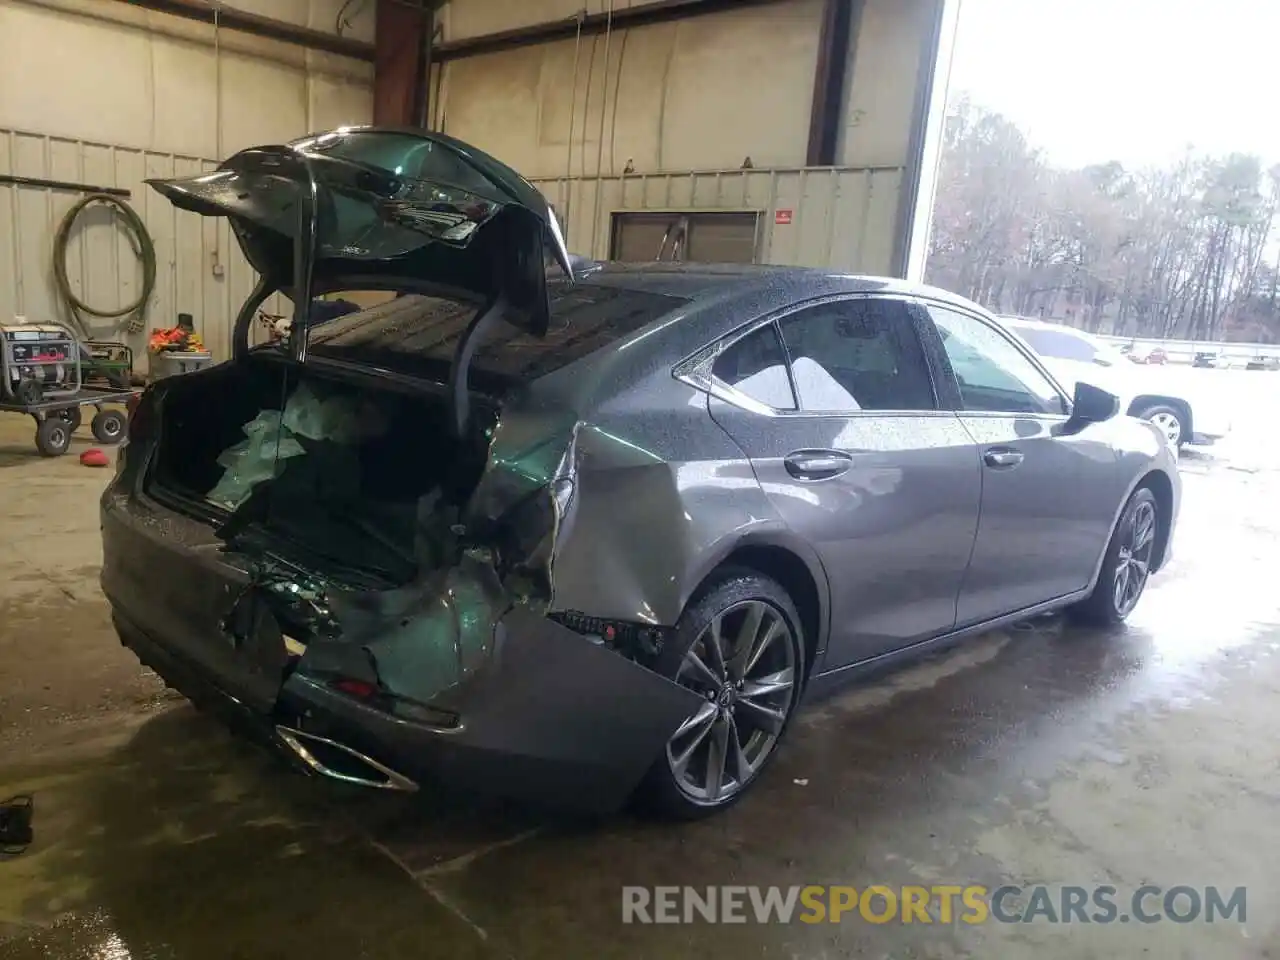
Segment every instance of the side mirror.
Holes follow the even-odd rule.
[[[1119,399],[1114,394],[1087,383],[1081,382],[1075,385],[1072,413],[1068,422],[1073,425],[1082,426],[1093,423],[1100,423],[1115,417],[1119,411]]]

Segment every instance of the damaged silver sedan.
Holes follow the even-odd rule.
[[[1167,556],[1179,494],[1171,453],[1150,426],[1115,417],[1114,398],[1086,387],[1070,401],[1028,352],[971,304],[891,283],[793,269],[594,265],[569,257],[553,212],[531,184],[475,148],[435,133],[357,128],[239,153],[210,175],[152,183],[179,208],[228,219],[261,282],[238,316],[232,362],[152,386],[134,410],[115,479],[103,497],[104,586],[121,640],[175,687],[238,718],[311,771],[376,788],[411,790],[428,781],[564,807],[606,812],[637,796],[669,815],[694,816],[731,805],[760,776],[801,700],[864,668],[1033,613],[1070,605],[1103,623],[1123,620]],[[287,341],[250,347],[255,310],[279,290],[297,307]],[[385,302],[335,319],[315,316],[316,298],[346,290],[387,291]]]

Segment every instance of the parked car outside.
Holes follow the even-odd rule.
[[[1271,371],[1280,370],[1280,358],[1272,355],[1260,354],[1249,359],[1246,363],[1246,370],[1264,370]]]
[[[1145,347],[1135,344],[1129,344],[1123,352],[1130,362],[1141,365],[1163,365],[1167,363],[1168,359],[1166,351],[1159,347]]]
[[[436,133],[357,129],[235,155],[214,174],[153,184],[182,209],[230,218],[247,257],[265,277],[254,298],[288,288],[301,304],[331,290],[385,287],[409,294],[309,330],[304,310],[285,343],[250,347],[238,328],[231,362],[151,386],[135,409],[116,477],[102,498],[103,587],[122,641],[177,688],[226,712],[314,772],[375,787],[413,791],[424,780],[593,811],[615,809],[631,797],[668,816],[693,817],[728,807],[759,780],[802,703],[863,671],[1060,607],[1104,626],[1125,620],[1168,557],[1181,493],[1175,459],[1156,428],[1118,415],[1116,397],[1083,382],[1070,393],[1019,340],[973,303],[931,289],[810,269],[656,263],[636,266],[574,263],[546,202],[514,172],[469,146]]]
[[[1079,382],[1089,383],[1116,394],[1126,414],[1155,423],[1175,448],[1185,444],[1209,445],[1226,437],[1231,429],[1230,416],[1214,389],[1216,382],[1186,368],[1134,369],[1124,362],[1124,356],[1112,344],[1084,332],[1066,326],[1014,317],[1003,317],[1003,322],[1030,346],[1069,389]]]

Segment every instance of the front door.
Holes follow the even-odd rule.
[[[823,667],[836,668],[871,658],[951,630],[955,626],[957,597],[975,537],[981,482],[969,435],[954,412],[940,411],[910,302],[886,297],[861,297],[823,302],[790,313],[742,338],[719,357],[713,371],[718,388],[709,401],[712,415],[748,454],[760,485],[786,524],[816,548],[828,577],[831,597],[829,645]]]
[[[1058,388],[1026,351],[997,326],[975,315],[930,304],[928,310],[942,338],[943,347],[959,387],[962,422],[971,435],[982,476],[982,509],[976,542],[958,607],[959,626],[976,623],[1062,597],[1088,586],[1109,535],[1120,475],[1115,453],[1098,428],[1088,427],[1077,433],[1064,433],[1069,405]]]

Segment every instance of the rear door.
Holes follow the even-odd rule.
[[[970,438],[953,412],[940,410],[910,301],[881,295],[819,301],[790,311],[731,343],[714,363],[711,414],[745,450],[764,491],[789,527],[816,548],[827,574],[832,595],[830,638],[824,668],[835,668],[865,660],[950,630],[955,625],[957,597],[975,536],[981,481]]]
[[[1087,586],[1110,531],[1110,522],[1120,494],[1118,460],[1100,424],[1069,433],[1064,430],[1070,407],[1066,397],[1025,348],[993,322],[974,313],[930,303],[927,309],[941,336],[943,349],[959,388],[962,421],[972,438],[982,475],[982,507],[976,542],[958,607],[959,626],[980,622],[1061,597]]]

